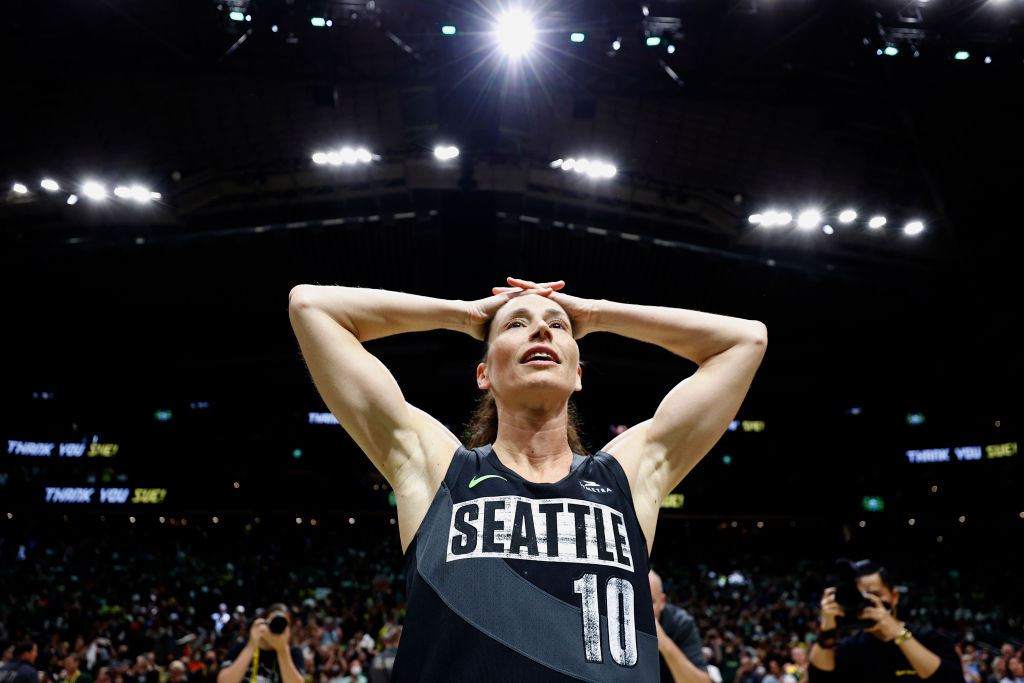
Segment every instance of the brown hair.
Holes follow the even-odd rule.
[[[494,443],[497,437],[498,427],[498,415],[496,406],[493,396],[490,391],[485,391],[479,398],[475,409],[466,425],[465,432],[466,447],[472,449]],[[582,424],[571,396],[567,403],[567,438],[569,446],[573,453],[584,455],[591,455],[581,439]],[[490,329],[493,318],[485,323],[484,332],[485,348],[480,363],[486,362]]]

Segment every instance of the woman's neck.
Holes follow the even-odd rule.
[[[503,409],[498,407],[498,433],[493,448],[503,464],[530,481],[539,482],[556,481],[564,477],[570,470],[572,461],[572,451],[568,443],[567,432],[568,416],[564,407],[556,412],[545,412]]]

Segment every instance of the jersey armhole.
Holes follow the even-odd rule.
[[[598,451],[594,456],[595,461],[608,468],[610,472],[615,479],[620,489],[628,501],[633,515],[637,523],[636,526],[643,544],[644,553],[647,553],[647,549],[649,545],[638,517],[628,479],[621,465],[612,454],[602,451]]]
[[[481,457],[477,449],[468,449],[460,443],[453,454],[445,475],[433,497],[432,501],[445,489],[452,490],[464,465],[469,459]],[[421,530],[427,518],[426,513],[403,555],[406,558],[410,557],[410,553],[414,553]]]

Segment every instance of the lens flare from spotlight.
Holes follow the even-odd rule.
[[[511,58],[519,58],[526,54],[533,45],[536,33],[531,16],[521,9],[511,9],[499,16],[495,33],[500,49]]]

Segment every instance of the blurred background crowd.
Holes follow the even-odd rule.
[[[0,546],[0,638],[5,663],[13,657],[17,645],[29,639],[37,645],[35,664],[41,683],[215,683],[220,664],[234,644],[248,638],[250,624],[271,603],[284,600],[292,610],[291,645],[301,649],[306,683],[377,682],[372,663],[399,644],[405,604],[403,562],[397,535],[326,522],[297,532],[293,520],[264,519],[256,521],[223,520],[219,525],[125,526],[117,530],[64,521],[28,524],[2,538]],[[690,538],[688,553],[670,525],[664,542],[651,557],[662,578],[669,601],[694,615],[713,677],[728,681],[805,681],[808,651],[818,632],[818,602],[833,578],[830,560],[811,548],[783,547],[790,539],[765,540],[740,547]],[[966,681],[993,683],[1014,679],[1008,662],[1021,656],[1023,612],[1012,573],[966,560],[956,568],[923,562],[914,549],[886,549],[885,560],[905,592],[900,615],[909,622],[941,630],[959,643]]]

